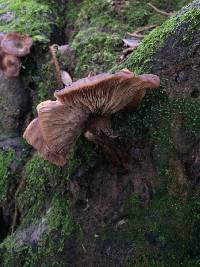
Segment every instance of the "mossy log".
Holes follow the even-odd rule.
[[[104,159],[100,152],[81,138],[71,155],[68,166],[64,168],[54,167],[35,155],[25,165],[23,173],[26,183],[17,196],[18,219],[15,232],[11,235],[8,230],[8,235],[0,245],[0,264],[5,267],[16,266],[79,266],[129,266],[176,267],[181,266],[194,267],[199,266],[199,193],[200,139],[200,82],[199,78],[200,64],[199,54],[200,32],[200,0],[194,1],[147,36],[139,48],[122,64],[117,64],[118,51],[109,48],[109,56],[106,52],[109,45],[113,46],[113,42],[106,42],[105,51],[103,43],[110,33],[117,33],[117,41],[121,35],[121,30],[116,30],[123,21],[121,13],[117,13],[115,18],[111,15],[109,7],[113,8],[113,1],[93,1],[85,0],[81,6],[76,7],[69,1],[72,13],[67,17],[74,25],[74,30],[78,33],[75,37],[71,36],[72,42],[77,53],[81,53],[79,47],[84,46],[84,51],[87,55],[86,65],[83,64],[86,55],[82,54],[81,60],[77,66],[76,76],[79,77],[81,66],[86,72],[90,70],[89,64],[101,70],[120,69],[125,67],[137,73],[150,72],[160,76],[162,83],[161,88],[147,94],[138,112],[119,113],[112,117],[113,129],[118,132],[125,143],[129,154],[128,168],[124,170],[110,164],[108,159]],[[131,21],[129,26],[145,26],[136,24],[133,18],[135,7],[148,1],[129,1],[130,6],[126,7],[127,1],[119,1],[126,4],[123,8],[128,10],[126,14]],[[91,43],[80,38],[88,29],[90,41],[94,35],[95,51],[91,47]],[[155,18],[149,9],[147,13],[141,8],[140,16],[147,17],[151,21]],[[108,62],[104,64],[97,59],[100,49]],[[106,30],[101,42],[102,33],[98,38],[98,31]],[[172,0],[168,6],[175,5],[176,1]],[[167,1],[162,1],[160,8],[168,8],[162,3]],[[72,17],[75,9],[79,15]],[[95,12],[95,8],[100,14],[99,18]],[[121,28],[126,29],[125,21]],[[0,221],[4,217],[0,212]],[[138,19],[138,12],[134,14]],[[91,52],[88,60],[88,51]]]

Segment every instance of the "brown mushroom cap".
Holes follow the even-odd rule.
[[[58,166],[62,166],[66,164],[66,156],[63,154],[59,154],[51,151],[45,142],[41,131],[38,118],[35,118],[29,125],[25,131],[23,135],[23,138],[25,138],[27,142],[35,148],[39,153],[39,154],[43,156],[43,158],[54,164]]]
[[[81,104],[83,108],[88,109],[93,113],[107,114],[111,114],[116,112],[125,107],[134,97],[138,91],[143,90],[147,88],[158,87],[160,81],[158,76],[146,74],[142,75],[135,75],[128,70],[123,70],[114,74],[101,74],[94,76],[81,79],[75,82],[70,86],[64,88],[64,89],[55,92],[54,96],[65,105],[74,104]]]
[[[37,106],[38,115],[37,128],[38,135],[43,138],[43,140],[49,151],[57,155],[67,155],[76,141],[86,128],[87,127],[86,123],[90,115],[104,116],[108,116],[124,108],[133,98],[140,91],[144,91],[149,85],[149,80],[147,76],[137,76],[128,70],[123,70],[114,74],[101,74],[94,76],[85,78],[78,81],[60,91],[55,91],[56,101],[44,101]],[[31,144],[26,134],[24,134],[24,138]],[[37,150],[39,146],[35,145]],[[44,155],[44,152],[40,153]]]
[[[2,39],[1,44],[2,49],[7,53],[11,55],[14,55],[20,57],[24,56],[30,53],[30,49],[32,45],[32,39],[30,36],[26,35],[22,35],[18,33],[12,32],[7,34],[6,34],[4,38]]]
[[[80,108],[80,106],[72,106],[74,105],[65,106],[58,101],[49,101],[49,100],[39,104],[37,107],[38,114],[40,127],[44,139],[51,151],[55,151],[57,153],[62,153],[67,154],[70,150],[83,131],[84,127],[85,127],[85,123],[90,113]]]
[[[46,101],[39,104],[37,108],[41,131],[44,138],[51,150],[60,153],[68,153],[68,152],[73,144],[82,133],[88,118],[90,114],[96,114],[101,116],[105,115],[109,115],[125,107],[139,90],[144,90],[147,85],[146,80],[143,81],[144,77],[136,76],[131,72],[126,70],[113,74],[102,74],[87,78],[81,79],[60,91],[54,93],[58,100],[56,101]]]
[[[9,78],[16,77],[19,75],[20,70],[21,66],[21,62],[17,57],[12,55],[7,54],[2,57],[1,68],[1,69],[5,75],[5,76]]]
[[[160,86],[160,79],[157,75],[149,74],[144,74],[139,76],[141,80],[145,85],[146,88],[156,88]]]

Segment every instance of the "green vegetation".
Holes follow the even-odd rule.
[[[52,265],[47,266],[65,266],[65,257],[60,255],[65,255],[65,246],[68,238],[74,229],[79,225],[74,221],[69,200],[65,192],[66,190],[68,175],[68,168],[62,168],[54,166],[35,154],[25,167],[25,185],[17,199],[17,205],[20,210],[23,210],[24,215],[18,231],[26,231],[27,227],[33,226],[40,231],[38,227],[44,228],[44,232],[40,237],[36,252],[32,245],[18,240],[20,237],[13,235],[8,237],[0,246],[0,251],[4,256],[4,266],[11,266],[12,262],[16,262],[17,266],[38,266],[38,264],[42,262],[42,266],[46,266],[51,258]],[[58,251],[60,256],[57,255]]]
[[[140,72],[151,69],[150,63],[154,53],[160,49],[163,45],[168,36],[174,33],[174,31],[181,23],[183,21],[188,24],[188,28],[186,34],[185,32],[185,37],[184,41],[186,42],[192,39],[193,33],[199,29],[200,25],[199,19],[200,17],[200,9],[194,9],[179,16],[176,16],[165,22],[161,27],[157,28],[150,33],[144,40],[141,46],[137,49],[135,53],[132,54],[125,63],[117,67],[118,70],[124,67],[128,68],[137,72]]]
[[[162,196],[151,201],[147,204],[142,204],[136,197],[132,197],[127,204],[127,211],[129,215],[129,219],[126,226],[120,234],[125,238],[131,239],[135,245],[132,259],[130,259],[131,264],[127,266],[144,266],[144,264],[152,264],[149,266],[169,266],[176,267],[181,266],[185,267],[192,266],[191,263],[195,267],[199,266],[199,248],[198,241],[200,237],[199,218],[200,207],[199,196],[199,192],[191,192],[190,198],[186,201],[180,200],[167,194],[163,194]]]
[[[125,227],[116,234],[122,238],[131,240],[134,245],[134,258],[130,258],[128,266],[142,267],[146,266],[159,267],[173,266],[196,267],[200,265],[198,257],[199,223],[199,192],[192,191],[188,182],[181,187],[178,180],[178,167],[172,164],[174,149],[171,127],[172,118],[177,114],[181,116],[182,120],[181,130],[192,140],[197,140],[200,132],[199,118],[200,114],[198,99],[194,98],[178,98],[174,101],[170,101],[165,90],[164,80],[162,86],[159,90],[153,90],[148,92],[138,112],[133,113],[119,113],[113,116],[112,121],[113,129],[129,141],[134,140],[148,141],[152,148],[152,152],[156,174],[155,180],[158,184],[154,198],[144,205],[134,194],[128,201],[126,208],[128,216],[128,221]],[[128,68],[136,73],[151,71],[151,58],[163,45],[166,39],[184,19],[189,25],[184,43],[190,42],[194,31],[200,28],[200,24],[196,18],[200,16],[200,10],[193,10],[166,21],[161,27],[154,30],[145,38],[142,45],[122,64],[118,65],[120,54],[123,48],[122,38],[129,32],[133,31],[140,27],[155,23],[160,25],[166,18],[159,15],[146,5],[148,1],[141,1],[129,0],[129,5],[120,7],[113,13],[114,1],[108,0],[85,0],[79,6],[72,1],[68,1],[66,17],[62,22],[56,15],[60,7],[53,1],[44,1],[40,3],[35,0],[25,1],[0,1],[5,6],[0,13],[4,14],[8,10],[13,11],[15,18],[6,24],[0,24],[0,31],[11,31],[15,30],[32,35],[34,40],[47,43],[51,37],[52,27],[62,27],[66,20],[73,31],[70,41],[72,46],[76,51],[78,61],[75,72],[76,77],[83,76],[91,71],[100,72],[115,69]],[[74,233],[74,229],[79,234],[77,221],[75,220],[67,193],[67,187],[69,179],[78,168],[93,166],[95,159],[94,147],[81,137],[70,156],[68,164],[65,168],[56,167],[43,160],[38,155],[34,155],[27,163],[24,169],[25,185],[20,192],[17,199],[17,205],[23,217],[19,227],[16,232],[22,231],[31,225],[38,225],[42,220],[45,225],[45,230],[36,246],[19,242],[16,235],[10,235],[0,246],[0,252],[5,267],[14,266],[66,266],[68,254],[66,247],[68,240]],[[34,64],[30,63],[26,76],[27,83],[34,82],[37,86],[37,96],[33,99],[34,106],[39,102],[51,97],[56,85],[49,56],[38,66],[40,73],[34,70]],[[4,178],[0,179],[0,201],[4,201],[12,177],[9,168],[14,156],[11,151],[0,155],[0,176]],[[161,9],[168,11],[176,10],[189,1],[164,1],[156,0],[151,2]],[[156,244],[152,249],[145,237],[145,233],[157,233]],[[181,197],[183,192],[188,194],[188,198]],[[57,7],[54,11],[52,6]]]
[[[12,235],[7,238],[0,246],[0,251],[2,257],[3,254],[3,266],[8,267],[12,266],[14,263],[14,266],[22,266],[27,267],[31,266],[35,267],[39,265],[44,267],[49,266],[66,266],[66,262],[68,258],[66,250],[66,246],[69,238],[72,233],[77,227],[77,225],[73,218],[69,201],[64,194],[54,194],[52,200],[49,204],[50,207],[46,215],[43,215],[41,221],[35,220],[34,224],[29,224],[29,226],[35,226],[35,231],[37,231],[41,236],[36,248],[33,240],[33,244],[28,244],[21,240],[19,242],[19,237]],[[27,231],[25,224],[22,231]],[[42,227],[44,228],[44,232],[40,234]]]
[[[4,201],[6,201],[8,194],[9,187],[12,181],[13,183],[14,181],[14,174],[10,172],[10,167],[14,160],[18,160],[15,158],[15,154],[13,150],[9,150],[9,151],[0,152],[0,205],[2,205]]]
[[[127,32],[132,32],[140,27],[152,24],[160,25],[166,18],[156,13],[147,5],[148,1],[145,0],[141,1],[128,1],[129,4],[123,4],[117,8],[117,4],[113,1],[105,0],[97,0],[95,1],[87,0],[82,3],[78,17],[75,15],[73,8],[70,18],[74,23],[75,38],[72,41],[72,45],[76,50],[76,54],[78,59],[78,63],[75,72],[75,76],[80,77],[87,74],[91,70],[99,72],[107,71],[111,68],[118,69],[124,67],[117,64],[120,60],[119,59],[123,46],[122,38],[126,36]],[[138,68],[145,58],[149,58],[149,53],[155,51],[157,45],[157,41],[154,42],[155,38],[160,39],[162,43],[167,33],[172,32],[171,29],[177,25],[174,20],[168,20],[164,31],[163,28],[157,29],[152,36],[151,40],[147,37],[148,41],[144,41],[143,47],[137,49],[136,56],[134,52],[129,61],[125,61],[125,66],[135,71],[135,66],[133,69],[133,64]],[[170,11],[178,9],[190,1],[166,1],[168,2],[153,1],[152,3],[162,9]],[[140,61],[138,63],[137,54]]]
[[[1,8],[1,15],[10,14],[11,17],[6,24],[3,19],[0,23],[0,31],[5,32],[16,31],[24,34],[28,34],[32,36],[34,41],[47,42],[49,41],[51,30],[52,24],[56,24],[52,21],[53,12],[48,5],[44,3],[40,3],[35,0],[19,0],[15,1],[9,0],[0,1]]]
[[[200,116],[200,112],[199,99],[197,98],[177,98],[174,102],[173,104],[174,112],[176,112],[181,115],[183,119],[182,126],[183,129],[182,129],[185,133],[187,137],[193,140],[198,140],[199,136],[200,136],[200,122],[199,118]]]
[[[95,27],[93,27],[79,32],[73,40],[72,45],[76,52],[78,56],[78,60],[75,72],[79,77],[83,76],[86,72],[88,73],[91,71],[98,73],[103,72],[112,67],[115,62],[116,65],[117,59],[117,55],[118,55],[122,45],[122,41],[119,35],[115,33],[112,34],[103,32],[97,32]]]

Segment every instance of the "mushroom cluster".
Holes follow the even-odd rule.
[[[26,35],[22,35],[18,33],[14,32],[13,32],[5,34],[6,33],[0,33],[0,69],[6,77],[10,78],[18,76],[21,68],[21,62],[20,57],[26,56],[26,55],[30,53],[30,49],[32,45],[32,39],[30,36]]]
[[[56,165],[61,166],[65,165],[70,151],[81,134],[85,132],[84,136],[92,142],[95,138],[93,138],[101,133],[109,137],[116,138],[110,126],[110,115],[124,108],[135,109],[138,107],[144,96],[147,88],[157,88],[160,84],[160,80],[158,76],[150,74],[135,75],[126,68],[114,74],[101,74],[91,77],[81,79],[75,82],[61,90],[55,92],[54,96],[58,99],[54,101],[48,100],[41,103],[37,106],[38,117],[31,122],[26,129],[23,136],[29,144],[35,148],[43,158]]]

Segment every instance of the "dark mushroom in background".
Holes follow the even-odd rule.
[[[12,55],[7,54],[3,56],[1,60],[2,60],[1,65],[1,69],[5,76],[9,78],[16,77],[19,75],[21,67],[21,62],[17,57]]]
[[[18,33],[14,32],[10,32],[12,33],[7,33],[4,37],[1,42],[1,46],[5,53],[12,55],[14,55],[18,57],[22,57],[27,55],[30,53],[30,49],[33,43],[31,37],[27,35],[22,35]]]
[[[159,77],[155,75],[143,74],[145,75],[135,75],[128,70],[123,70],[114,74],[102,74],[78,80],[71,85],[59,91],[55,92],[56,101],[46,101],[39,104],[37,108],[38,114],[39,124],[36,125],[36,128],[40,128],[41,133],[39,138],[43,138],[45,143],[51,152],[66,157],[81,134],[86,132],[85,137],[92,141],[98,140],[98,144],[102,145],[104,141],[100,137],[102,132],[108,147],[109,147],[109,138],[113,139],[117,136],[114,135],[110,126],[110,115],[126,107],[135,97],[138,98],[138,92],[143,91],[148,88],[158,87],[160,83]],[[33,134],[28,125],[26,132],[25,130],[24,137],[28,143],[37,149],[37,138],[33,140],[29,137]],[[50,159],[47,160],[57,165],[61,166],[65,164],[64,162],[56,162]],[[141,100],[141,96],[134,101],[138,104]],[[113,149],[111,148],[105,150],[108,151]],[[38,152],[44,156],[41,151]]]
[[[0,69],[6,77],[11,78],[16,77],[19,75],[21,67],[21,60],[17,57],[22,57],[30,53],[30,49],[32,45],[32,39],[31,37],[27,35],[23,35],[13,32],[11,33],[0,33]]]

